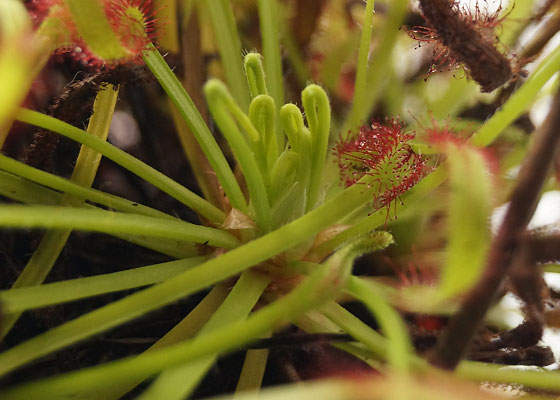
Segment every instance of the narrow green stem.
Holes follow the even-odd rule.
[[[0,376],[40,357],[140,316],[149,311],[156,309],[234,275],[250,267],[268,259],[311,238],[320,231],[335,223],[356,208],[370,201],[372,195],[364,189],[364,185],[354,185],[321,206],[298,219],[266,235],[212,259],[171,279],[77,318],[18,345],[0,354]],[[168,226],[170,221],[165,220],[162,226]]]
[[[260,349],[256,350],[248,350],[246,354],[237,385],[235,391],[235,398],[237,399],[238,394],[247,391],[258,391],[261,386],[267,364],[269,353],[269,349]]]
[[[319,311],[330,320],[361,343],[365,345],[376,356],[385,360],[387,354],[388,346],[387,339],[382,336],[350,312],[340,305],[333,301],[322,306]]]
[[[485,382],[518,383],[529,387],[552,390],[560,390],[560,374],[556,371],[546,371],[542,370],[536,371],[503,369],[503,365],[492,365],[468,361],[463,361],[455,371],[456,376],[479,382]],[[361,321],[350,312],[334,302],[330,302],[321,308],[322,313],[345,331],[354,337],[360,342],[366,344],[373,354],[382,358],[386,358],[388,346],[387,340]],[[433,369],[425,360],[412,356],[413,365],[415,369],[428,372]],[[340,332],[333,327],[328,331]]]
[[[208,9],[213,28],[216,38],[221,59],[221,64],[225,74],[228,85],[232,92],[234,98],[244,111],[248,111],[249,105],[249,93],[245,81],[243,70],[241,41],[237,29],[231,5],[229,0],[216,0],[202,2]]]
[[[57,282],[31,287],[26,287],[8,290],[0,291],[0,300],[4,314],[11,314],[77,300],[102,294],[130,289],[162,282],[175,276],[184,271],[205,261],[208,257],[195,257],[192,258],[151,265],[118,272]]]
[[[89,201],[106,206],[119,211],[144,215],[162,218],[174,219],[175,218],[160,211],[129,200],[78,184],[66,179],[40,170],[0,154],[0,169],[42,185],[65,193],[71,195],[75,198]]]
[[[193,257],[201,254],[201,248],[196,243],[189,241],[165,238],[142,236],[135,235],[130,233],[128,234],[114,234],[114,236],[135,244],[161,253],[169,256],[175,259],[181,259]]]
[[[357,62],[355,83],[354,84],[354,93],[351,110],[348,117],[346,124],[347,130],[355,130],[361,124],[361,120],[365,114],[365,97],[368,89],[367,82],[368,60],[371,40],[375,0],[367,0],[365,10]]]
[[[380,42],[373,52],[371,58],[373,65],[369,68],[367,73],[367,87],[363,105],[361,105],[361,110],[356,110],[356,115],[353,118],[356,121],[364,120],[371,112],[381,92],[388,69],[392,67],[392,54],[397,36],[401,30],[402,21],[408,9],[408,0],[396,0],[391,2],[391,7],[389,8],[383,24],[382,32],[380,32]],[[340,132],[346,132],[351,129],[349,118],[344,124]],[[357,111],[361,111],[361,114],[358,114]]]
[[[258,0],[258,8],[260,29],[262,37],[262,41],[264,61],[264,66],[266,74],[267,85],[271,95],[275,102],[277,111],[284,103],[284,89],[282,67],[282,59],[280,45],[280,26],[279,22],[281,18],[280,14],[281,10],[277,0]],[[284,137],[278,129],[276,139],[276,147],[281,150],[284,146]]]
[[[280,12],[279,5],[277,0],[258,0],[259,23],[261,30],[265,72],[266,74],[267,86],[277,105],[283,105],[284,101],[282,69],[282,62],[280,44],[280,30],[279,26]],[[282,143],[277,143],[281,147]]]
[[[410,366],[410,356],[413,352],[406,325],[397,311],[392,307],[363,281],[359,279],[349,279],[348,291],[368,307],[380,324],[384,332],[388,339],[387,356],[388,361],[397,371],[406,372]]]
[[[546,264],[541,266],[541,268],[543,272],[558,273],[560,273],[560,264]]]
[[[463,361],[458,367],[455,374],[460,377],[479,382],[498,382],[508,384],[520,384],[529,387],[543,389],[543,390],[560,391],[560,373],[557,371],[552,371],[540,369],[535,371],[529,370],[524,370],[504,369],[502,365],[494,364],[485,364],[477,362],[467,361]]]
[[[170,99],[168,98],[171,114],[181,146],[203,197],[211,203],[221,209],[224,209],[224,199],[222,187],[217,178],[217,175],[208,173],[212,168],[206,156],[202,150],[198,142],[180,112]]]
[[[37,112],[25,109],[20,109],[16,116],[17,120],[47,129],[60,134],[85,145],[99,152],[104,156],[127,169],[199,213],[213,222],[220,223],[224,222],[225,216],[223,212],[211,204],[194,193],[165,175],[132,156],[110,144],[84,132],[84,131],[57,119]]]
[[[218,329],[223,328],[234,322],[246,319],[270,281],[267,276],[249,270],[243,273],[223,303],[212,316],[204,327],[199,331],[199,337]],[[212,355],[189,363],[165,370],[139,398],[139,400],[161,399],[172,400],[179,400],[190,397],[192,393],[216,360],[216,356]]]
[[[177,108],[192,132],[211,165],[232,206],[244,212],[247,212],[247,205],[242,192],[224,155],[190,97],[175,75],[171,70],[159,52],[151,44],[149,50],[144,53],[143,57],[145,62]]]
[[[482,126],[471,138],[472,143],[478,146],[485,147],[492,143],[505,128],[521,115],[534,100],[538,93],[542,88],[560,69],[560,46],[551,51],[539,66],[520,88],[515,92],[501,108],[497,110],[493,116],[482,125]]]
[[[56,262],[71,233],[71,229],[48,230],[43,237],[38,247],[11,288],[40,285],[45,279]],[[93,112],[88,125],[88,134],[103,141],[107,140],[110,125],[119,91],[108,85],[97,93],[93,108]],[[95,177],[101,158],[101,154],[83,145],[78,155],[72,175],[70,180],[85,186],[91,186]],[[6,317],[0,329],[0,340],[8,333],[20,317],[19,312]],[[65,194],[61,200],[61,204],[68,205],[81,206],[84,201]]]
[[[223,302],[230,290],[230,284],[226,283],[222,283],[216,285],[193,310],[167,333],[143,353],[137,357],[142,357],[146,354],[165,347],[178,343],[195,336]],[[103,391],[103,400],[118,400],[140,383],[145,379],[149,377],[151,373],[147,373],[146,375],[140,376],[136,379],[126,384],[122,384],[113,389]]]
[[[560,390],[560,374],[556,371],[547,371],[543,370],[535,371],[503,369],[503,365],[492,365],[469,361],[463,361],[455,371],[456,376],[479,382],[499,382],[508,384],[517,383],[530,387],[551,390]],[[336,333],[340,332],[337,327],[341,328],[362,343],[367,345],[374,355],[382,358],[386,358],[388,346],[387,340],[372,329],[351,313],[335,302],[329,302],[321,308],[322,313],[337,326],[327,326],[324,322],[317,322],[315,317],[308,325],[320,326],[321,330]],[[436,370],[424,360],[416,356],[412,356],[413,367],[417,370],[428,372]],[[356,352],[349,347],[343,346],[352,353]]]
[[[176,0],[172,0],[174,17],[177,23],[182,18],[181,35],[189,40],[181,40],[179,45],[179,31],[175,29],[173,41],[177,40],[177,44],[180,48],[181,55],[183,68],[181,83],[185,90],[189,95],[204,121],[208,121],[208,114],[202,91],[202,86],[205,79],[205,63],[203,59],[201,23],[198,17],[198,12],[192,13],[194,1],[180,1],[181,15],[177,15],[177,7]],[[171,113],[181,145],[203,197],[221,209],[227,210],[227,200],[223,194],[223,188],[206,155],[186,121],[179,110],[173,103],[172,99],[168,96],[167,100],[170,105]],[[162,47],[162,43],[158,38],[158,45]],[[167,26],[167,21],[163,20],[162,24]],[[170,27],[163,29],[168,32]],[[166,2],[170,0],[156,0]]]
[[[287,295],[270,305],[256,312],[245,321],[238,321],[188,341],[145,354],[141,357],[130,357],[57,377],[23,385],[0,393],[2,399],[8,400],[33,398],[39,396],[53,398],[62,395],[89,392],[99,389],[99,382],[104,382],[105,387],[118,384],[123,384],[177,365],[204,357],[223,353],[240,347],[253,339],[266,334],[275,326],[295,319],[305,312],[318,306],[335,295],[340,288],[336,283],[337,276],[332,276],[328,268],[320,267]]]
[[[47,188],[26,180],[18,176],[0,170],[0,195],[4,196],[13,200],[26,203],[35,204],[58,205],[63,195]]]
[[[108,136],[112,118],[118,96],[118,89],[109,84],[97,93],[93,108],[93,113],[90,119],[87,130],[88,134],[105,142]],[[72,181],[85,186],[91,187],[97,171],[102,155],[98,152],[86,146],[81,146],[71,178]],[[65,196],[65,202],[74,203],[72,196]]]
[[[233,248],[239,246],[239,241],[232,235],[222,230],[193,224],[179,220],[173,220],[94,209],[88,209],[68,207],[8,205],[0,205],[0,226],[10,228],[72,229],[107,233],[112,234],[128,234],[141,235],[149,237],[157,237],[190,241],[226,248]]]
[[[52,190],[21,178],[6,172],[0,171],[0,194],[13,200],[27,204],[54,205],[59,205],[63,195]],[[191,257],[199,253],[195,247],[194,243],[171,239],[137,236],[126,234],[115,234],[115,236],[130,242],[162,253],[178,259]],[[86,208],[96,209],[94,205],[85,204]],[[117,206],[120,201],[116,201]],[[131,203],[133,208],[135,203]],[[146,215],[141,212],[140,214]]]

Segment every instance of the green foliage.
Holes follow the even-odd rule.
[[[390,171],[380,169],[381,179],[375,182],[372,164],[342,165],[357,183],[345,188],[339,185],[330,148],[339,137],[357,137],[355,129],[368,115],[391,108],[406,114],[419,101],[433,108],[433,118],[445,115],[453,121],[469,99],[478,99],[475,87],[445,74],[439,96],[424,88],[434,82],[413,81],[394,59],[409,42],[399,28],[407,10],[407,1],[386,2],[388,12],[374,14],[374,0],[368,0],[356,25],[363,24],[357,62],[352,61],[360,32],[339,27],[347,25],[333,1],[324,12],[339,28],[321,43],[320,28],[306,38],[290,29],[284,1],[246,0],[246,9],[226,0],[184,3],[189,18],[209,18],[210,26],[200,24],[200,52],[218,50],[220,65],[209,68],[209,79],[188,92],[155,45],[147,42],[140,49],[142,59],[163,90],[157,107],[172,104],[178,131],[201,149],[199,158],[188,155],[191,164],[204,159],[212,170],[196,175],[201,187],[214,187],[223,199],[207,199],[106,141],[118,94],[109,86],[92,89],[97,95],[87,131],[49,115],[18,106],[52,51],[70,38],[59,33],[60,25],[75,26],[74,38],[107,63],[125,59],[140,63],[125,34],[140,28],[139,35],[150,40],[148,15],[140,2],[125,2],[126,14],[117,29],[104,1],[67,0],[57,3],[34,33],[19,2],[0,3],[1,22],[12,16],[13,24],[0,24],[0,146],[14,120],[55,132],[83,145],[70,180],[16,161],[11,155],[0,155],[0,227],[5,230],[46,229],[46,234],[13,287],[0,291],[2,314],[0,336],[8,335],[21,312],[134,288],[142,288],[0,352],[0,376],[9,375],[28,364],[204,290],[211,289],[198,306],[145,353],[1,389],[1,399],[96,397],[117,399],[148,378],[155,378],[140,399],[177,399],[190,397],[218,358],[264,337],[273,337],[289,323],[310,334],[349,334],[353,341],[332,343],[381,373],[358,383],[347,379],[265,392],[263,398],[405,398],[495,398],[458,379],[515,383],[540,388],[560,390],[558,374],[514,372],[464,361],[454,375],[431,368],[414,350],[414,313],[455,310],[484,274],[492,239],[489,222],[495,203],[507,201],[507,190],[496,184],[496,174],[515,166],[527,152],[527,142],[500,134],[531,105],[560,66],[559,51],[544,57],[535,70],[486,122],[474,124],[475,135],[463,141],[442,128],[419,127],[413,149],[424,156],[403,150],[397,136],[377,137],[377,154],[355,151],[351,157],[385,156],[391,160]],[[177,260],[105,274],[42,284],[73,230],[98,232],[118,237],[171,256]],[[103,156],[180,202],[200,218],[192,224],[156,209],[90,187]],[[259,388],[267,361],[267,351],[248,352],[238,388]],[[401,183],[419,159],[418,178],[391,199],[391,212],[374,201]],[[342,306],[350,297],[364,305],[380,326],[380,334]],[[263,57],[254,50],[242,57],[242,48],[253,39],[246,26],[251,16],[259,19]],[[504,168],[491,168],[482,148],[499,139],[503,142],[497,160]],[[345,104],[344,76],[334,76],[351,67],[355,73],[352,104]],[[351,269],[365,255],[373,276],[355,276]],[[375,279],[383,263],[394,267],[393,283]],[[163,46],[176,53],[179,32],[164,33]],[[300,84],[309,73],[328,78],[327,90],[318,83]],[[437,279],[415,281],[410,265],[422,279],[430,264]],[[429,142],[430,128],[445,130],[440,143]],[[345,58],[336,62],[326,54],[332,45]],[[400,222],[396,241],[389,232],[398,212]],[[174,0],[164,14],[179,21]],[[32,37],[32,51],[13,51]],[[318,53],[306,58],[304,49]],[[409,280],[421,289],[407,288]],[[111,248],[104,257],[112,261]],[[423,114],[422,105],[413,112]]]
[[[102,3],[96,0],[64,0],[71,14],[73,23],[78,33],[86,42],[92,51],[101,58],[107,60],[112,60],[124,58],[128,56],[127,52],[112,28],[109,21],[106,16]]]
[[[473,286],[479,279],[483,271],[491,239],[491,235],[489,223],[492,203],[492,175],[487,160],[479,150],[466,146],[460,146],[448,145],[445,151],[449,172],[451,189],[449,203],[449,228],[446,263],[442,271],[439,291],[442,297],[453,296],[464,292]]]

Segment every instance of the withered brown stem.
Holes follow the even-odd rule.
[[[432,364],[442,368],[451,370],[455,368],[463,356],[483,318],[493,301],[507,274],[514,255],[518,249],[518,244],[535,209],[541,189],[550,170],[552,160],[560,138],[559,130],[560,124],[560,91],[556,95],[550,111],[546,120],[542,126],[536,133],[534,143],[522,165],[511,198],[510,203],[502,223],[492,243],[484,273],[481,279],[465,298],[461,308],[451,319],[447,327],[438,341],[436,348],[429,356],[429,360]]]
[[[530,252],[533,263],[543,263],[556,262],[560,261],[560,234],[554,234],[556,235],[544,236],[534,236],[532,235],[526,238],[525,244]]]
[[[542,336],[544,328],[544,300],[550,297],[547,287],[544,281],[542,271],[535,266],[531,249],[524,243],[516,253],[509,268],[509,278],[515,294],[521,298],[525,304],[523,308],[525,313],[525,321],[514,329],[504,332],[490,342],[498,348],[508,347],[525,348],[536,345]]]
[[[425,19],[435,31],[440,42],[449,49],[451,55],[467,67],[472,78],[479,83],[483,92],[491,92],[512,79],[512,70],[509,60],[496,49],[493,43],[489,42],[474,26],[459,16],[453,2],[446,0],[420,0],[419,5]]]
[[[535,35],[527,45],[521,49],[518,55],[520,59],[526,63],[535,58],[543,49],[549,41],[560,29],[560,10],[556,9],[550,18],[539,31],[537,35]]]

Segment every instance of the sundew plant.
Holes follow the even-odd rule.
[[[546,283],[559,272],[560,246],[556,220],[538,230],[529,224],[540,197],[558,191],[560,106],[558,91],[560,8],[557,2],[421,0],[350,1],[342,0],[3,0],[0,4],[0,331],[0,399],[159,399],[214,398],[265,399],[498,399],[514,389],[521,398],[555,398],[560,390],[554,349],[540,340],[558,327],[558,291]],[[516,298],[520,306],[506,311],[503,299]],[[506,206],[503,218],[495,218],[498,206]]]

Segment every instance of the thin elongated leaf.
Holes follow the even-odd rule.
[[[483,270],[490,241],[490,231],[489,220],[491,209],[492,185],[488,162],[484,156],[479,150],[466,146],[449,145],[446,150],[450,176],[451,192],[449,202],[449,240],[447,248],[447,260],[441,276],[439,291],[441,296],[446,297],[452,296],[468,290],[479,278]]]

